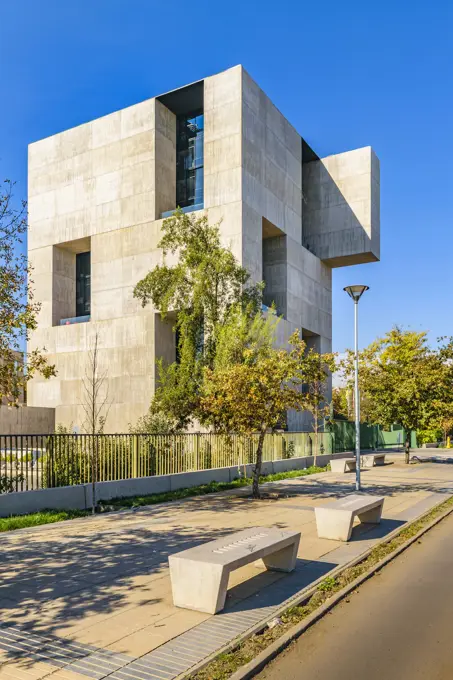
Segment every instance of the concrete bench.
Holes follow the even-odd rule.
[[[385,464],[385,453],[376,453],[374,454],[362,454],[361,458],[364,467],[371,467]]]
[[[363,495],[353,494],[345,497],[325,506],[315,507],[315,512],[318,537],[335,540],[348,541],[351,535],[354,519],[357,516],[362,523],[369,523],[380,524],[384,497],[369,495]]]
[[[213,614],[222,610],[225,602],[230,572],[261,558],[268,570],[288,572],[294,571],[301,532],[279,530],[274,528],[254,527],[198,546],[170,556],[169,561],[173,600],[176,606]]]
[[[356,458],[342,458],[340,459],[331,459],[330,464],[332,472],[342,474],[347,472],[356,471]]]

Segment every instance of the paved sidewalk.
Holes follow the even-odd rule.
[[[404,465],[396,455],[393,464],[362,471],[363,491],[386,496],[381,526],[358,525],[349,544],[317,538],[313,508],[354,490],[354,475],[321,474],[266,485],[267,499],[252,501],[244,489],[121,513],[110,514],[1,535],[0,610],[0,680],[25,679],[82,680],[87,677],[116,680],[170,680],[268,616],[287,600],[339,565],[364,552],[393,529],[415,518],[453,493],[453,465],[441,464]],[[302,530],[296,571],[289,575],[261,570],[251,565],[232,573],[225,611],[214,616],[173,607],[168,569],[168,555],[250,526],[269,526]]]

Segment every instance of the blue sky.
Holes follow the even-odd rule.
[[[366,344],[395,324],[430,331],[430,338],[453,333],[453,217],[452,198],[453,176],[453,73],[453,4],[447,0],[356,2],[282,0],[278,3],[262,0],[198,1],[192,5],[186,1],[122,0],[18,0],[0,3],[0,175],[18,180],[17,194],[25,196],[27,144],[41,138],[241,63],[320,156],[372,144],[381,161],[381,263],[333,270],[333,346],[339,352],[353,343],[353,304],[341,288],[351,283],[367,283],[371,289],[361,300],[361,344]]]

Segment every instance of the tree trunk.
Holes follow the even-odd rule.
[[[266,432],[266,428],[263,428],[260,433],[258,443],[255,466],[253,470],[253,474],[252,493],[253,498],[260,499],[259,478],[261,473],[263,448],[264,440]]]
[[[411,430],[406,430],[405,447],[405,463],[409,465],[410,455],[410,446]]]

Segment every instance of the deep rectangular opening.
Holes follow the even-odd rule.
[[[89,316],[91,311],[91,254],[89,251],[82,253],[76,254],[76,317]]]
[[[287,239],[285,234],[277,227],[263,217],[262,224],[262,275],[265,286],[263,293],[263,303],[265,307],[275,306],[277,314],[286,318],[287,314]]]
[[[52,311],[53,325],[69,325],[89,321],[91,313],[91,239],[89,237],[53,246],[52,297]]]
[[[158,100],[176,116],[176,184],[175,207],[179,207],[185,212],[203,209],[204,205],[204,82],[201,81],[168,93],[157,98]],[[174,210],[168,210],[162,213],[162,217],[172,216]]]

